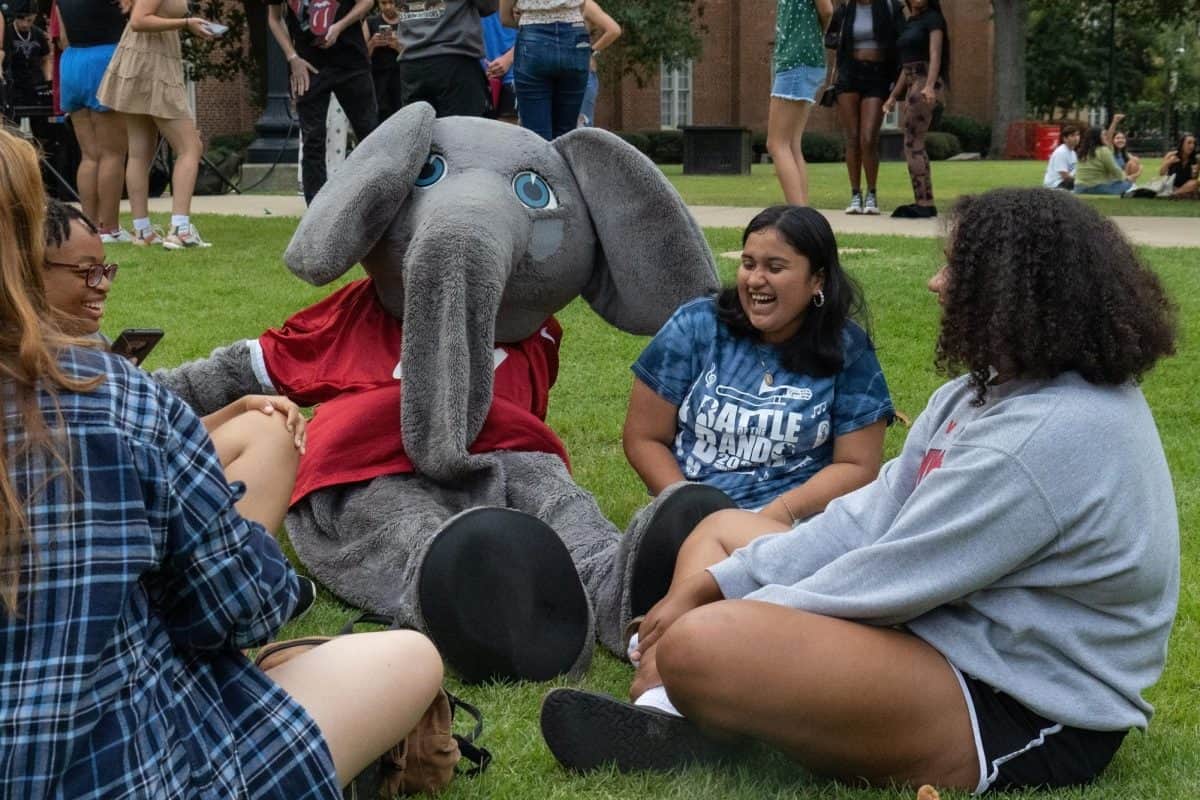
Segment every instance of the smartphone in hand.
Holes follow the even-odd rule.
[[[113,353],[126,357],[135,365],[141,365],[163,336],[165,332],[161,329],[125,329],[113,342],[110,349]]]
[[[202,25],[208,33],[215,37],[221,37],[230,30],[228,26],[217,22],[207,21]]]

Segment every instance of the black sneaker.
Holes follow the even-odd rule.
[[[555,758],[570,771],[587,772],[612,764],[621,772],[644,771],[666,771],[692,764],[715,762],[730,754],[730,746],[707,737],[689,720],[654,709],[635,705],[604,695],[573,689],[561,688],[550,691],[543,700],[540,719],[542,735]]]
[[[315,583],[311,579],[304,576],[298,576],[299,590],[297,603],[288,621],[291,622],[298,620],[308,613],[315,603],[317,591]]]
[[[914,203],[900,206],[895,209],[892,214],[892,218],[930,218],[938,216],[936,206],[922,206]]]

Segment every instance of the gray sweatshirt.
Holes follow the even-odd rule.
[[[1178,599],[1180,560],[1177,514],[1171,478],[1154,422],[1141,390],[1132,384],[1102,388],[1070,372],[1050,381],[1012,381],[990,388],[984,407],[970,406],[974,394],[962,377],[939,388],[913,427],[899,457],[885,464],[875,482],[829,504],[825,512],[788,532],[761,538],[710,569],[725,597],[758,600],[876,625],[902,625],[943,653],[960,670],[1006,692],[1042,716],[1067,725],[1102,731],[1146,726],[1153,709],[1140,695],[1161,676]]]
[[[446,55],[461,55],[477,59],[485,57],[480,16],[496,12],[499,0],[399,0],[398,7],[400,17],[397,33],[402,49],[399,58],[401,62]]]

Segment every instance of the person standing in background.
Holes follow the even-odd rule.
[[[505,118],[516,119],[516,99],[514,83],[513,64],[517,33],[514,29],[504,26],[498,12],[481,17],[481,23],[485,54],[482,64],[487,77],[490,109],[484,116],[495,119]]]
[[[325,160],[327,120],[330,96],[336,96],[359,140],[364,139],[377,125],[378,115],[366,40],[359,23],[372,7],[373,0],[285,0],[272,0],[268,0],[268,25],[276,41],[284,53],[290,68],[290,85],[299,117],[302,140],[302,178],[306,203],[310,203],[327,179]]]
[[[897,207],[891,216],[901,218],[927,218],[936,216],[928,154],[925,147],[925,136],[930,127],[941,90],[948,82],[950,52],[946,20],[941,12],[940,0],[906,0],[908,16],[898,41],[902,72],[883,108],[884,114],[888,114],[902,96],[906,104],[904,119],[904,150],[915,202]]]
[[[827,64],[822,35],[832,16],[832,0],[779,0],[777,7],[774,61],[775,75],[771,93],[768,117],[767,146],[787,203],[793,205],[808,205],[808,176],[802,149],[802,136],[813,104],[830,80],[832,70]]]
[[[135,245],[160,245],[169,250],[209,247],[190,220],[191,201],[204,147],[192,115],[185,79],[179,31],[184,30],[202,39],[213,39],[207,20],[189,15],[187,0],[126,0],[132,16],[96,93],[100,101],[123,115],[129,141],[125,177],[133,217]],[[149,175],[160,134],[167,140],[175,154],[171,180],[172,218],[168,234],[154,228],[149,217]]]
[[[81,159],[77,174],[77,188],[84,214],[96,222],[104,244],[133,242],[132,235],[119,227],[119,206],[124,182],[127,142],[124,118],[99,102],[96,92],[125,28],[125,18],[116,0],[58,0],[62,55],[60,63],[60,101],[62,110],[68,115],[81,151]]]
[[[371,69],[378,111],[378,119],[381,123],[402,106],[400,69],[398,59],[401,50],[398,32],[400,19],[395,0],[378,0],[378,13],[371,16],[364,21],[368,52],[371,62]]]
[[[521,124],[549,141],[575,128],[587,83],[591,44],[583,14],[584,0],[500,0],[501,19],[506,26],[519,28],[515,60],[515,81]]]
[[[423,100],[434,107],[437,116],[482,116],[486,108],[487,81],[479,62],[484,56],[481,16],[493,13],[498,9],[498,0],[399,0],[400,25],[402,101],[404,105]]]
[[[594,125],[595,106],[600,87],[597,61],[598,55],[614,43],[622,34],[621,26],[593,0],[586,0],[583,11],[585,20],[592,40],[592,53],[589,63],[588,81],[580,111],[578,126],[589,127]]]
[[[900,0],[851,0],[835,11],[829,32],[837,31],[835,92],[837,112],[846,137],[846,162],[852,196],[845,213],[879,215],[876,187],[879,168],[879,138],[883,117],[882,106],[897,76],[899,67],[896,42],[904,21]],[[861,179],[865,174],[867,185],[866,196],[862,194]]]

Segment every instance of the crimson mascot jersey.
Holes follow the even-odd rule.
[[[276,391],[305,406],[319,405],[307,429],[306,454],[301,458],[291,503],[320,488],[363,481],[384,475],[416,472],[404,451],[401,427],[401,324],[380,305],[371,278],[353,282],[322,301],[291,316],[282,327],[266,331],[251,347],[259,379],[267,378]],[[500,450],[546,452],[557,456],[569,465],[564,445],[545,423],[549,391],[556,378],[562,329],[552,316],[532,336],[515,344],[496,344],[494,360],[493,402],[480,433],[468,450],[475,454]]]

